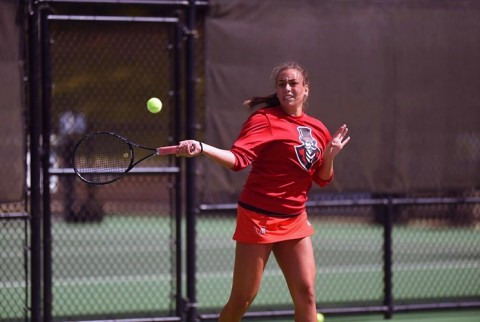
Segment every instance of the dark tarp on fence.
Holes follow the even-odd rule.
[[[0,158],[2,165],[0,169],[0,202],[13,202],[22,200],[24,197],[25,175],[25,150],[24,145],[25,140],[23,114],[24,110],[23,108],[22,65],[22,57],[20,41],[22,36],[21,16],[18,1],[0,1],[0,136],[1,140],[0,149]]]
[[[427,191],[466,190],[480,185],[480,1],[393,1],[347,0],[343,1],[281,0],[212,0],[210,13],[206,21],[206,142],[222,148],[230,148],[248,114],[242,107],[242,102],[250,96],[271,94],[274,90],[268,76],[272,68],[283,61],[294,60],[303,64],[310,73],[311,82],[308,113],[320,118],[332,132],[345,122],[351,131],[352,140],[336,161],[336,179],[326,191],[341,192],[361,191],[397,193]],[[248,172],[235,173],[221,168],[206,159],[200,163],[202,179],[207,180],[201,200],[206,203],[234,202]]]

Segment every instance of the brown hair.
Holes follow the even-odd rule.
[[[275,92],[273,94],[266,96],[260,96],[252,97],[243,102],[243,106],[247,108],[249,111],[253,111],[258,105],[264,105],[259,108],[277,106],[281,105]],[[291,62],[286,62],[279,65],[274,68],[271,73],[270,78],[275,85],[279,73],[287,69],[293,69],[297,70],[302,74],[304,81],[304,85],[309,85],[309,80],[308,73],[303,66],[296,62],[290,61]],[[305,107],[306,102],[304,102]]]

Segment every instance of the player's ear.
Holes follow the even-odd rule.
[[[304,93],[307,98],[308,96],[309,90],[309,86],[307,85],[305,85]]]

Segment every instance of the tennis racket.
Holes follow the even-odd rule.
[[[104,131],[89,134],[84,137],[76,144],[73,154],[73,168],[77,176],[86,183],[99,185],[111,183],[119,179],[142,161],[157,155],[168,155],[177,153],[179,146],[167,146],[155,148],[151,148],[138,145],[115,133]],[[145,153],[137,161],[135,152],[140,150]]]

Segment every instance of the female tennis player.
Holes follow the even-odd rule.
[[[258,292],[263,272],[271,253],[273,253],[283,273],[294,304],[296,322],[316,322],[315,274],[316,270],[311,238],[314,230],[307,219],[306,206],[307,194],[314,182],[324,187],[332,180],[334,172],[334,159],[350,139],[346,125],[342,125],[332,137],[322,122],[306,114],[305,107],[309,92],[309,82],[307,71],[296,62],[287,62],[273,69],[272,75],[275,85],[275,93],[265,97],[253,97],[243,103],[252,113],[244,124],[238,137],[229,151],[193,140],[181,141],[179,156],[191,157],[203,154],[224,167],[237,171],[252,165],[251,171],[238,200],[236,227],[233,238],[236,242],[236,248],[231,296],[220,314],[219,322],[239,322]]]

